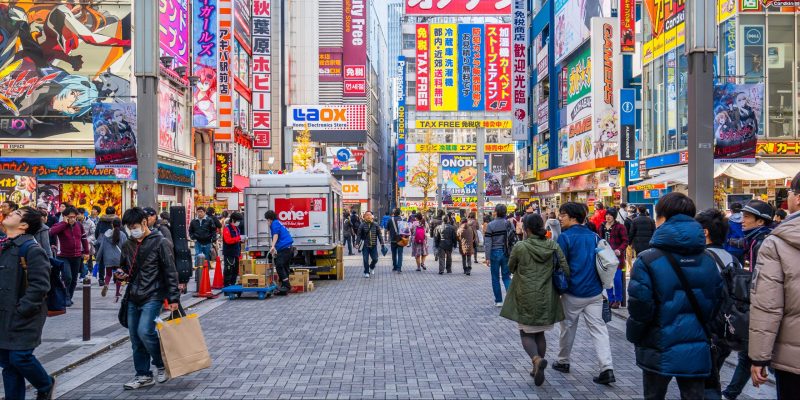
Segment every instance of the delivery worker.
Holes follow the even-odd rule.
[[[273,258],[274,264],[280,280],[279,290],[278,295],[286,295],[290,292],[291,288],[289,280],[290,269],[289,268],[293,252],[292,251],[293,240],[289,232],[277,218],[275,211],[269,209],[265,214],[265,218],[270,226],[270,232],[272,236],[272,240],[270,252]]]
[[[239,271],[239,259],[241,255],[241,243],[244,238],[240,232],[240,227],[243,217],[241,213],[237,212],[233,212],[223,230],[223,244],[222,251],[224,258],[224,287],[235,285]]]

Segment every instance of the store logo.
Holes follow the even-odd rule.
[[[757,45],[762,43],[762,39],[763,33],[759,28],[748,28],[745,33],[745,37],[748,43],[748,44]]]
[[[611,24],[603,24],[603,31],[604,38],[603,45],[603,60],[604,82],[604,101],[608,104],[613,104],[613,47],[612,43],[613,29]]]
[[[633,112],[633,103],[628,101],[622,103],[621,109],[624,113],[628,113]]]
[[[275,198],[275,207],[279,221],[287,228],[304,228],[309,226],[309,219],[310,199],[307,198],[295,199]]]
[[[305,110],[298,108],[293,110],[293,117],[295,121],[320,122],[346,122],[346,109],[342,108],[319,108],[321,109],[313,108],[309,108]]]
[[[356,184],[344,184],[343,186],[342,184],[343,193],[359,193],[360,189],[360,185]]]

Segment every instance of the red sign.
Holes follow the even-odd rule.
[[[323,212],[327,211],[326,206],[326,199],[322,198],[275,198],[275,211],[280,222],[287,228],[305,228],[309,226],[309,216],[310,212]]]
[[[416,24],[416,68],[417,72],[416,85],[417,90],[416,95],[416,107],[417,111],[430,111],[430,88],[429,65],[429,24]]]
[[[338,82],[342,81],[343,72],[342,71],[342,49],[340,48],[321,47],[319,50],[319,82]]]
[[[405,0],[405,15],[511,15],[511,1],[507,0],[452,0],[448,1],[436,0]]]
[[[343,5],[344,43],[342,60],[344,75],[344,93],[345,97],[360,97],[366,95],[366,70],[367,58],[366,35],[367,25],[366,4],[366,0],[344,0]]]
[[[486,110],[489,111],[510,111],[512,106],[511,89],[511,24],[486,24],[486,30]]]
[[[626,53],[633,53],[635,50],[635,0],[620,0],[619,8],[621,44],[621,52]]]

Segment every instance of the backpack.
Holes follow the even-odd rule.
[[[54,258],[50,258],[50,290],[46,296],[46,300],[48,309],[48,317],[61,315],[66,313],[68,295],[66,286],[62,278],[65,265],[63,261]],[[24,288],[28,287],[27,274],[27,263],[26,259],[29,249],[34,245],[38,246],[38,243],[32,239],[22,244],[19,252],[20,264],[22,268],[25,279],[24,284]]]
[[[717,314],[711,321],[712,331],[722,342],[735,351],[743,351],[747,348],[749,336],[750,291],[753,274],[749,271],[742,268],[737,259],[733,256],[733,261],[727,265],[723,265],[723,262],[717,254],[712,251],[706,250],[706,254],[712,257],[719,268],[723,283],[722,297]]]
[[[443,224],[441,230],[440,234],[441,238],[440,239],[439,248],[440,248],[446,251],[451,251],[454,247],[455,243],[452,240],[454,233],[454,229],[451,225],[447,224]]]
[[[415,231],[414,238],[414,243],[419,244],[424,244],[426,236],[425,229],[423,226],[418,226]]]
[[[506,256],[509,256],[511,251],[514,246],[519,240],[519,238],[513,225],[509,222],[507,225],[504,252]]]

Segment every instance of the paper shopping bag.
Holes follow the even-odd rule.
[[[157,327],[160,338],[161,351],[166,370],[172,379],[211,367],[211,360],[197,314],[191,314],[180,318],[157,323]]]

